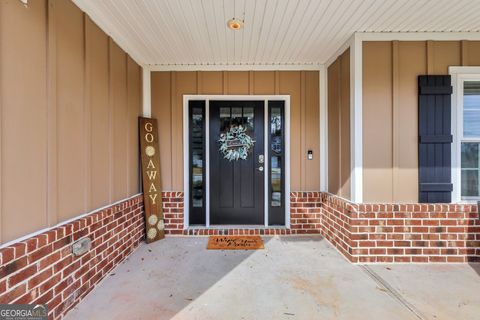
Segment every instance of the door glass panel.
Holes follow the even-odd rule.
[[[464,137],[480,137],[480,81],[464,81],[464,96],[463,121],[463,125]]]
[[[250,107],[247,107],[243,108],[243,124],[246,128],[248,133],[249,132],[252,132],[254,127],[254,109]]]
[[[278,207],[281,206],[281,173],[282,175],[281,168],[281,158],[277,156],[272,156],[271,162],[272,164],[271,182],[272,184],[272,201],[271,205],[274,207]]]
[[[220,108],[220,131],[223,132],[229,128],[231,119],[231,108],[227,107],[224,107]]]
[[[191,133],[191,145],[192,161],[191,166],[192,174],[191,172],[192,182],[192,203],[193,207],[203,207],[203,196],[204,192],[203,188],[204,160],[204,146],[203,109],[194,107],[191,111],[192,120]]]
[[[463,142],[461,145],[461,197],[479,197],[479,177],[480,169],[479,156],[480,142]]]
[[[243,111],[241,107],[236,107],[232,108],[232,124],[237,125],[237,126],[242,124],[243,117],[242,116]]]
[[[271,166],[271,175],[270,179],[271,183],[271,207],[280,207],[282,204],[282,172],[283,150],[283,122],[281,109],[277,107],[271,108],[270,121]]]
[[[206,171],[206,156],[205,152],[206,148],[205,123],[205,100],[191,100],[189,103],[189,125],[189,146],[188,144],[189,152],[189,221],[191,225],[204,225],[206,220],[205,209]]]

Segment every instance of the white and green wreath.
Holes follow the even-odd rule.
[[[223,155],[225,159],[231,161],[240,159],[245,160],[247,159],[249,151],[253,146],[255,142],[246,132],[246,128],[240,125],[232,125],[227,132],[221,133],[218,141],[220,145],[219,150]]]

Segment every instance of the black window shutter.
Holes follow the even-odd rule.
[[[419,88],[419,189],[419,202],[424,203],[450,203],[453,186],[451,182],[451,145],[453,140],[451,132],[451,96],[452,92],[451,79],[450,75],[423,75],[418,78]]]

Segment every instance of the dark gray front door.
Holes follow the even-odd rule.
[[[264,101],[210,101],[209,129],[210,149],[210,224],[264,224],[264,167],[265,163],[264,146]],[[255,141],[247,154],[246,159],[228,160],[220,149],[219,139],[222,133],[226,134],[232,128],[240,127],[247,129],[245,133]]]

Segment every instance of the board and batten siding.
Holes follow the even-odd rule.
[[[78,8],[69,0],[41,0],[29,1],[27,8],[18,0],[1,0],[0,5],[0,38],[2,42],[0,49],[0,160],[0,242],[5,242],[42,229],[138,193],[139,188],[137,118],[141,113],[141,68]]]
[[[480,41],[368,41],[363,43],[363,184],[364,202],[418,202],[418,75],[448,75],[448,66],[480,66]]]
[[[333,194],[349,199],[350,197],[350,176],[351,172],[350,145],[350,50],[348,49],[329,66],[327,71],[328,83],[328,182],[328,191]]]
[[[312,191],[319,190],[320,185],[319,144],[319,71],[194,71],[186,72],[152,72],[151,77],[152,103],[152,116],[158,119],[162,186],[163,190],[182,191],[183,185],[183,95],[193,95],[197,94],[208,95],[290,95],[291,99],[290,129],[291,135],[290,150],[291,160],[291,191]],[[307,160],[307,150],[313,150],[314,160]]]

